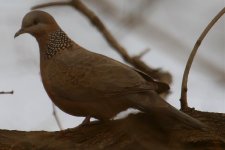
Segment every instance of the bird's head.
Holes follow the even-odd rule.
[[[52,32],[53,32],[58,29],[59,29],[59,27],[53,17],[47,13],[42,11],[39,11],[35,10],[37,11],[32,11],[26,14],[23,19],[21,29],[17,32],[16,33],[14,37],[16,37],[22,34],[27,33],[31,34],[32,35],[37,39],[40,37],[44,36],[42,35],[47,35]]]

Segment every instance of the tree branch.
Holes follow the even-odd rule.
[[[15,91],[11,91],[7,92],[1,91],[0,94],[13,94],[14,92]]]
[[[181,110],[189,109],[187,99],[187,85],[189,72],[194,58],[197,52],[197,51],[203,40],[209,31],[213,26],[225,12],[225,6],[214,18],[207,26],[200,36],[195,44],[189,57],[184,71],[182,83],[181,94],[180,100],[181,104]]]
[[[166,150],[175,150],[173,149],[185,150],[189,149],[194,150],[200,150],[205,149],[209,150],[222,149],[225,147],[225,121],[224,114],[217,113],[213,114],[205,112],[194,111],[190,114],[213,128],[207,131],[197,130],[181,124],[178,120],[174,120],[171,118],[159,118],[142,113],[131,115],[124,119],[105,122],[92,122],[90,125],[82,126],[75,128],[57,132],[52,132],[38,131],[32,132],[14,131],[0,130],[0,150],[29,150],[33,149],[56,150],[70,150],[89,149],[94,150],[111,149],[141,149],[145,150],[149,149]],[[220,124],[216,123],[220,121]]]
[[[61,123],[57,115],[56,110],[56,105],[55,107],[54,103],[52,103],[53,113],[52,111],[53,115],[53,116],[56,122],[59,129],[62,130],[63,130],[62,124]]]
[[[55,2],[39,5],[32,7],[32,9],[36,9],[45,7],[63,5],[69,5],[71,6],[87,17],[90,21],[102,34],[110,46],[116,50],[122,57],[124,60],[125,61],[134,67],[146,73],[154,78],[166,83],[170,84],[172,81],[172,76],[167,72],[163,72],[159,69],[153,69],[146,65],[140,58],[141,57],[132,57],[128,54],[126,49],[121,45],[119,43],[110,32],[97,15],[91,10],[86,6],[84,5],[82,1],[78,0],[72,0],[68,2]]]
[[[49,3],[37,5],[31,8],[32,9],[37,9],[46,7],[55,6],[59,6],[70,5],[70,2],[51,2]]]

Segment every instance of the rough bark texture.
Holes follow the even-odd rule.
[[[204,149],[213,150],[220,150],[225,149],[225,114],[202,112],[193,110],[185,113],[187,113],[207,124],[210,128],[204,131],[193,129],[169,118],[156,118],[142,113],[131,115],[124,119],[101,123],[99,122],[93,122],[92,124],[62,131],[54,132],[50,132],[40,131],[32,132],[14,131],[0,130],[0,150],[63,150],[86,149],[93,149],[91,150],[100,149],[143,149],[172,150],[177,149],[186,150],[190,149],[195,150],[200,150]]]

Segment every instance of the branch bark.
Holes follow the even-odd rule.
[[[225,118],[224,114],[193,111],[187,113],[200,120],[212,128],[206,131],[198,130],[193,129],[182,124],[176,120],[171,120],[171,118],[159,118],[142,113],[131,115],[124,119],[107,122],[93,122],[92,124],[62,131],[56,132],[52,132],[38,131],[32,132],[14,131],[0,130],[0,150],[29,150],[33,149],[38,150],[70,150],[89,149],[93,150],[108,149],[143,149],[172,150],[176,149],[183,150],[200,150],[205,149],[210,150],[223,149],[225,146]]]
[[[203,40],[209,31],[213,26],[220,18],[225,12],[225,6],[214,18],[207,26],[200,36],[196,42],[192,51],[188,59],[184,72],[182,81],[181,94],[180,103],[181,101],[181,110],[189,109],[187,99],[187,85],[189,72],[195,56],[199,47],[201,44]]]

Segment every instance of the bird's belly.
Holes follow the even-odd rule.
[[[54,76],[49,76],[49,72],[44,72],[42,72],[42,80],[44,86],[47,93],[51,99],[53,103],[57,106],[63,111],[71,115],[78,116],[89,116],[102,120],[106,120],[111,118],[115,116],[115,115],[123,110],[128,109],[129,105],[123,102],[127,101],[125,99],[111,98],[99,97],[95,95],[103,95],[101,94],[96,94],[95,91],[84,89],[80,87],[75,88],[74,86],[70,86],[68,85],[66,80],[63,80],[63,76],[57,76],[57,72]],[[45,73],[45,75],[43,75],[43,73]]]
[[[61,97],[56,93],[48,92],[47,88],[46,90],[49,96],[55,105],[60,108],[64,112],[74,116],[84,116],[82,117],[90,116],[100,120],[106,120],[110,119],[120,112],[130,107],[129,106],[129,105],[125,103],[123,103],[124,100],[117,99],[99,98],[97,99],[93,97],[90,94],[89,98],[91,99],[82,99],[82,95],[80,98],[68,99]]]
[[[90,116],[91,114],[91,112],[95,112],[95,110],[92,110],[92,107],[90,107],[90,103],[85,103],[80,100],[75,100],[71,101],[71,100],[62,99],[52,98],[52,100],[56,106],[57,106],[63,111],[66,113],[67,113],[74,116]]]
[[[90,116],[96,118],[100,120],[106,120],[110,119],[123,110],[127,109],[128,107],[128,105],[124,105],[124,104],[116,100],[103,99],[101,100],[91,99],[91,96],[89,100],[82,101],[82,99],[72,100],[60,99],[56,98],[52,98],[52,100],[56,106],[57,106],[63,111],[71,115],[76,116]]]

